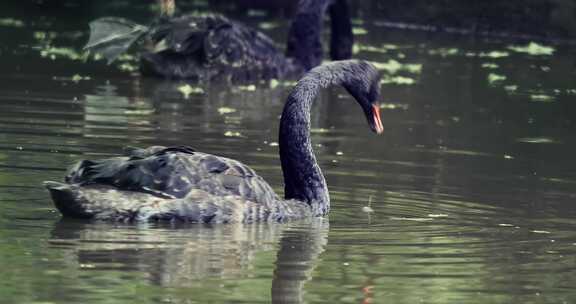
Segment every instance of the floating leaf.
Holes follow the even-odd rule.
[[[107,59],[109,65],[123,53],[129,49],[131,45],[146,33],[148,32],[149,28],[126,19],[120,18],[105,17],[96,20],[90,23],[90,37],[88,42],[84,48],[89,51],[100,54]]]

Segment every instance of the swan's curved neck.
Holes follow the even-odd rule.
[[[323,18],[327,10],[329,10],[331,22],[331,56],[333,60],[338,60],[350,58],[352,50],[353,41],[349,10],[346,0],[300,0],[298,6],[296,14],[292,22],[288,35],[287,48],[286,53],[287,57],[294,58],[306,71],[321,64],[323,57],[322,40]]]
[[[345,71],[337,68],[332,64],[316,68],[301,79],[289,95],[282,114],[279,131],[279,148],[285,186],[285,199],[294,199],[308,203],[312,207],[314,215],[318,216],[325,215],[329,211],[330,203],[329,195],[325,179],[314,155],[310,137],[310,115],[311,107],[320,89],[333,85],[341,84],[347,79]]]

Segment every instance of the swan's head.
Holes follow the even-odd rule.
[[[380,75],[375,67],[371,64],[364,61],[355,61],[346,71],[347,75],[343,85],[346,89],[356,100],[362,108],[366,116],[369,125],[374,133],[381,134],[384,130],[380,114],[380,104],[379,100],[380,96]]]

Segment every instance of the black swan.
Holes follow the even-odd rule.
[[[341,85],[354,97],[363,110],[371,129],[377,133],[383,132],[378,103],[380,80],[377,70],[365,61],[347,60],[330,63],[314,68],[299,81],[289,95],[281,117],[279,131],[279,150],[285,185],[284,200],[278,197],[268,183],[247,166],[235,160],[198,152],[188,147],[164,147],[156,146],[128,151],[128,156],[97,160],[83,160],[73,166],[66,177],[66,183],[44,182],[56,206],[64,216],[83,218],[126,221],[165,220],[180,220],[190,222],[233,222],[278,221],[314,216],[322,216],[328,214],[330,203],[326,182],[314,155],[310,139],[310,108],[319,90],[332,85]]]
[[[323,58],[322,37],[323,17],[328,11],[331,21],[331,43],[330,54],[332,60],[350,59],[352,54],[353,36],[347,0],[300,0],[289,31],[286,52],[278,48],[272,39],[264,34],[241,23],[216,14],[174,16],[175,7],[174,0],[158,0],[161,7],[161,17],[149,27],[136,24],[121,18],[102,18],[92,22],[90,40],[84,49],[101,54],[111,62],[134,43],[144,36],[145,46],[140,57],[141,72],[146,75],[151,75],[174,79],[204,79],[229,78],[245,80],[296,77],[322,63]]]

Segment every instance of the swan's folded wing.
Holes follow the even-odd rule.
[[[81,161],[71,168],[65,181],[71,184],[88,185],[98,184],[112,186],[120,190],[137,191],[164,198],[184,198],[194,189],[205,191],[214,195],[234,195],[257,203],[274,201],[277,197],[270,186],[249,167],[235,160],[194,151],[188,147],[168,147],[150,154],[144,150],[132,150],[132,157],[118,157],[93,161],[89,160]]]
[[[52,182],[44,182],[45,186],[49,190],[55,205],[65,217],[96,219],[111,221],[139,221],[172,220],[187,222],[215,223],[240,222],[244,220],[246,211],[253,212],[261,208],[250,202],[244,202],[241,197],[227,196],[216,196],[202,190],[192,190],[184,199],[177,199],[156,197],[139,192],[131,191],[119,191],[110,186],[96,185],[81,186]]]
[[[193,189],[182,199],[158,197],[135,191],[119,191],[113,187],[98,184],[82,186],[52,182],[44,182],[45,187],[49,190],[56,207],[66,217],[80,218],[127,222],[132,221],[174,221],[204,223],[222,223],[267,221],[280,222],[288,220],[313,216],[311,210],[307,205],[297,201],[272,201],[265,203],[257,203],[236,195],[215,195],[206,191]]]
[[[261,69],[262,65],[273,64],[280,64],[278,61],[283,59],[283,54],[273,41],[265,35],[241,23],[229,21],[227,25],[212,29],[206,36],[204,44],[205,57],[210,63],[214,64],[229,65],[233,67],[240,66],[244,68]]]

